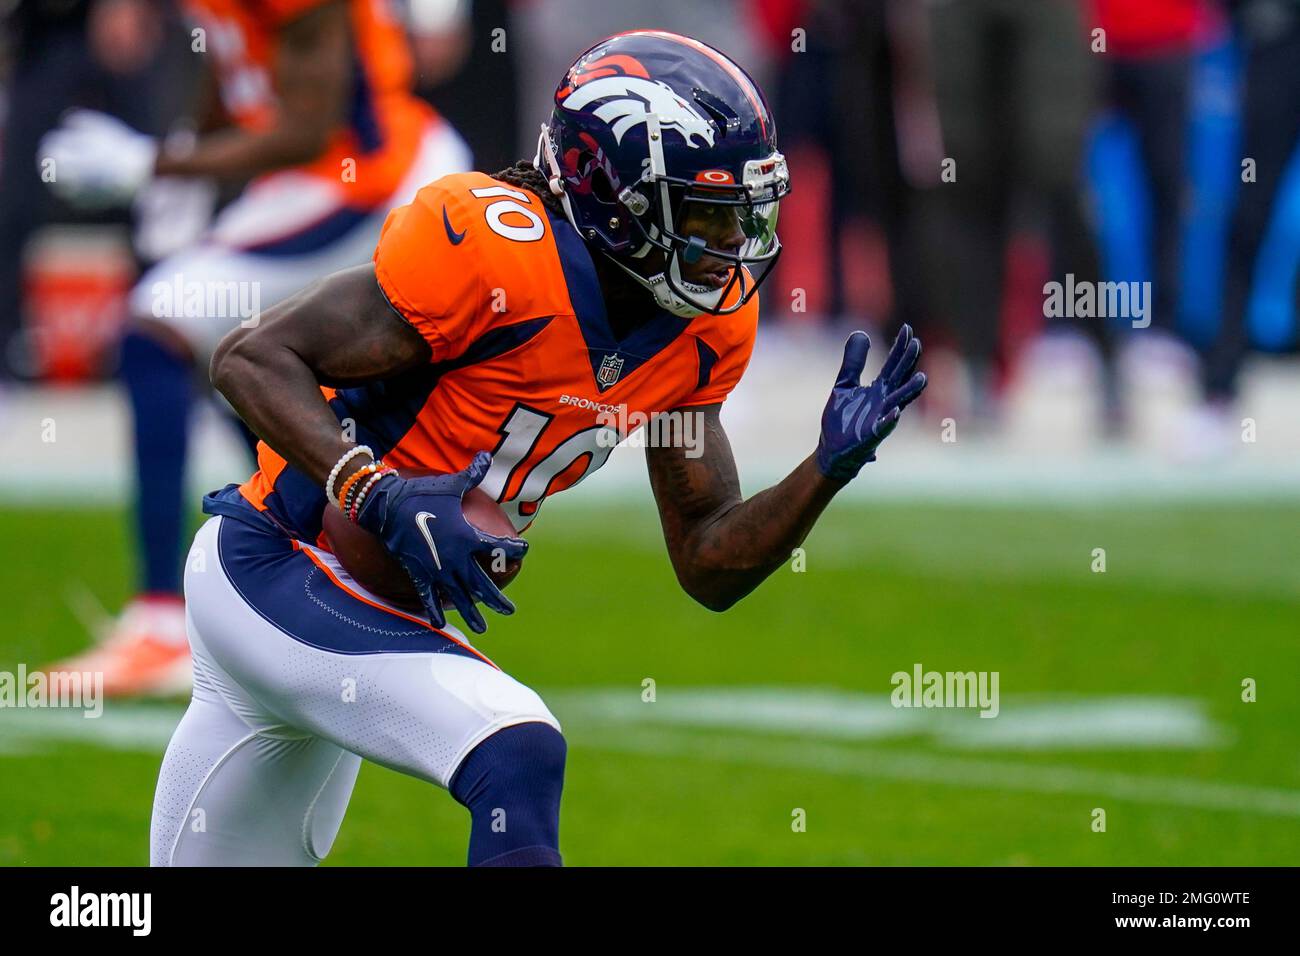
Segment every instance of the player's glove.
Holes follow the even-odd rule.
[[[514,614],[514,605],[501,592],[475,558],[476,554],[493,555],[499,548],[508,560],[522,559],[527,550],[526,540],[490,535],[475,528],[462,512],[462,495],[481,482],[491,465],[491,454],[481,450],[466,469],[455,474],[404,479],[393,475],[380,481],[367,495],[356,522],[375,535],[397,556],[414,585],[432,624],[439,628],[445,624],[441,597],[454,605],[472,631],[480,634],[488,628],[475,603],[480,601],[500,614]]]
[[[128,204],[152,176],[159,148],[157,140],[133,129],[118,119],[98,111],[79,109],[66,114],[62,124],[42,137],[37,156],[38,169],[57,196],[73,205],[87,210]]]
[[[902,410],[922,392],[927,382],[924,372],[913,373],[921,350],[920,340],[913,337],[911,326],[903,325],[879,375],[868,387],[860,386],[860,379],[870,347],[869,335],[857,330],[847,339],[841,369],[822,417],[821,435],[815,460],[821,473],[832,480],[845,482],[855,477],[864,464],[875,460],[875,450],[898,424]]]

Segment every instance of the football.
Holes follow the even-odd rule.
[[[378,537],[348,520],[338,508],[327,506],[322,518],[322,530],[329,548],[346,571],[367,590],[393,604],[408,610],[419,611],[422,606],[411,581],[395,555],[387,549]],[[504,510],[490,495],[476,487],[465,493],[463,500],[463,510],[468,522],[486,533],[501,536],[516,536],[516,531]],[[495,560],[489,555],[479,556],[480,564],[500,589],[504,590],[521,570],[522,560]],[[400,469],[399,473],[404,479],[440,473],[424,469]]]

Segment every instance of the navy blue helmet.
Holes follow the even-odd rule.
[[[770,272],[781,250],[775,231],[779,201],[790,189],[785,159],[777,149],[775,124],[762,92],[744,70],[722,53],[695,39],[663,31],[642,30],[616,35],[587,50],[568,70],[556,91],[550,124],[543,125],[535,164],[545,175],[571,221],[590,248],[608,256],[652,293],[661,307],[685,318],[703,312],[726,315],[744,306]],[[701,236],[684,235],[680,227],[696,211],[713,216],[721,207],[734,216],[745,239],[738,249],[713,249]],[[682,278],[681,264],[698,262],[705,254],[726,264],[730,275],[721,287],[689,282]],[[629,260],[640,259],[656,249],[666,254],[663,272],[647,277],[629,267]]]

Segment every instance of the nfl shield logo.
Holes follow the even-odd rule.
[[[625,360],[617,355],[606,355],[603,359],[597,375],[597,382],[602,391],[610,387],[616,383],[620,375]]]

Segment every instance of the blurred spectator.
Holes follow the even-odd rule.
[[[1097,25],[1105,31],[1106,52],[1103,58],[1107,101],[1134,129],[1152,200],[1154,256],[1152,327],[1168,333],[1174,332],[1180,275],[1180,235],[1183,222],[1189,91],[1195,45],[1211,14],[1205,0],[1149,0],[1137,5],[1128,0],[1094,0]]]
[[[934,71],[945,158],[952,160],[955,179],[935,189],[931,246],[935,254],[934,281],[940,307],[968,363],[972,411],[987,418],[993,414],[997,365],[1010,239],[1022,228],[1036,232],[1050,241],[1052,274],[1059,279],[1072,272],[1079,280],[1096,278],[1096,256],[1081,204],[1080,173],[1083,142],[1095,100],[1094,73],[1079,3],[1073,0],[954,0],[930,6]],[[1041,323],[1041,313],[1019,309],[1015,321]],[[1100,331],[1097,322],[1087,322],[1089,332]]]
[[[471,31],[469,14],[471,7],[482,7],[471,0],[406,0],[406,20],[416,75],[416,84],[433,88],[445,82],[464,67],[470,50]]]
[[[1239,156],[1254,161],[1255,181],[1240,184],[1231,228],[1225,293],[1219,334],[1205,356],[1203,386],[1211,406],[1225,406],[1236,396],[1240,369],[1250,343],[1248,318],[1261,250],[1271,223],[1281,212],[1279,197],[1288,169],[1297,169],[1300,139],[1300,0],[1228,0],[1245,59],[1242,93],[1242,138]],[[1289,305],[1295,302],[1295,261],[1293,256],[1289,279]],[[1295,228],[1291,229],[1291,242],[1298,242]]]
[[[915,211],[919,189],[937,183],[940,157],[937,126],[926,61],[924,22],[918,5],[897,0],[790,3],[785,28],[776,34],[779,72],[771,90],[796,188],[781,210],[785,249],[778,285],[788,293],[795,288],[805,290],[809,316],[880,318],[887,327],[907,321],[923,329],[927,310]],[[791,25],[802,30],[805,44],[791,51]],[[786,313],[788,302],[776,306]]]
[[[876,100],[857,100],[845,108],[865,83],[841,82],[854,79],[846,61],[852,58],[862,73],[868,73],[877,62],[873,50],[850,50],[849,20],[865,5],[854,4],[852,13],[833,3],[806,0],[790,4],[785,12],[789,25],[784,36],[772,35],[775,76],[767,91],[778,123],[781,148],[788,158],[793,186],[791,196],[783,201],[780,221],[783,252],[772,287],[763,303],[765,316],[819,319],[842,316],[851,309],[848,282],[870,270],[860,244],[855,257],[845,251],[854,244],[870,191],[861,181],[863,156],[850,156],[852,148],[862,149],[873,120],[866,118]],[[797,45],[789,34],[800,30]]]

